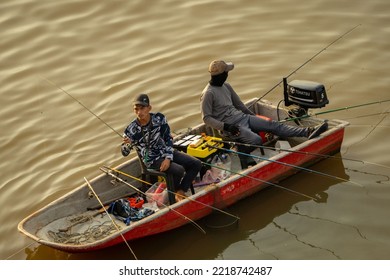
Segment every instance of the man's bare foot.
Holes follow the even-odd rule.
[[[185,192],[182,190],[178,190],[176,193],[175,197],[176,201],[177,202],[178,202],[186,198]]]

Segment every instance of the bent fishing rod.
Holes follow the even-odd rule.
[[[287,79],[298,71],[327,49],[338,41],[352,32],[360,26],[362,25],[360,24],[358,24],[341,35],[322,49],[315,54],[298,67],[291,72],[290,74],[285,77]],[[282,80],[275,85],[262,96],[254,101],[253,103],[248,106],[248,108],[252,107],[252,106],[266,96],[276,88],[282,83],[283,83],[283,80]]]

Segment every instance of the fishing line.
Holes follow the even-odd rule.
[[[362,118],[373,117],[383,115],[389,114],[390,113],[389,111],[385,111],[387,112],[376,113],[364,115],[356,116],[348,118],[343,118],[343,120],[350,120]]]
[[[105,207],[96,193],[91,185],[88,180],[84,177],[85,182],[86,180],[87,185],[94,195],[95,197],[101,205],[104,210],[118,232],[121,236],[123,240],[136,260],[138,260],[134,252],[131,248],[127,241],[121,232],[119,228],[115,222],[111,217]]]
[[[266,149],[270,150],[287,152],[313,156],[320,157],[327,159],[345,160],[352,161],[364,164],[368,164],[373,165],[384,167],[390,169],[390,166],[388,166],[372,162],[355,159],[342,157],[343,156],[336,156],[321,154],[309,152],[301,151],[296,151],[294,150],[281,148],[258,145],[249,144],[231,141],[215,140],[213,141],[232,145],[239,145],[243,146],[259,148]]]
[[[19,250],[6,258],[6,260],[9,260],[10,259],[22,251],[25,250],[32,245],[39,242],[35,241],[34,241],[32,242]]]
[[[143,192],[131,184],[127,182],[119,177],[113,174],[111,173],[113,172],[108,171],[101,167],[100,170],[114,178],[120,182],[128,186],[137,192],[142,194],[146,196],[147,197],[149,197],[149,195],[144,192]],[[168,205],[162,203],[160,203],[166,207],[170,210],[182,217],[186,220],[190,221],[193,225],[197,227],[202,233],[206,234],[206,233],[202,227],[194,221],[188,217],[181,213],[177,211]]]
[[[352,125],[348,125],[348,127],[357,127],[362,128],[360,127],[365,128],[369,127],[384,128],[388,128],[386,129],[390,128],[390,125],[380,125],[364,124],[354,124]]]
[[[293,121],[303,119],[321,115],[324,114],[331,113],[339,111],[347,110],[365,106],[373,105],[378,104],[385,103],[390,101],[390,99],[385,100],[377,101],[367,103],[349,106],[332,109],[316,113],[313,113],[309,115],[302,115],[304,116],[290,118],[283,120],[280,121],[281,123],[289,121]]]
[[[299,212],[294,212],[290,210],[287,212],[292,215],[296,215],[300,217],[303,217],[314,220],[323,221],[336,224],[336,225],[340,225],[353,228],[362,238],[367,240],[367,239],[361,232],[357,226],[346,224],[329,219],[320,217],[310,216],[309,214],[305,214],[301,213],[299,208],[295,206],[295,210]]]
[[[363,171],[355,169],[350,168],[346,168],[348,171],[357,173],[369,176],[373,176],[382,177],[386,179],[374,181],[378,184],[385,184],[387,181],[389,184],[390,180],[390,176],[385,174],[373,173],[374,172]]]
[[[56,88],[60,90],[82,106],[85,109],[99,120],[109,128],[117,134],[122,138],[123,138],[123,135],[116,130],[92,111],[80,101],[68,92],[56,84],[52,81],[45,77],[41,76],[39,77],[44,80]]]
[[[313,200],[316,201],[316,198],[313,197],[287,188],[271,182],[255,177],[244,174],[227,169],[220,166],[211,164],[206,162],[202,162],[202,164],[212,167],[214,167],[231,173],[236,174],[243,177],[249,178],[253,180],[268,184],[275,187],[288,191],[293,193]]]
[[[271,162],[301,170],[305,171],[306,172],[312,173],[330,178],[352,183],[361,187],[365,187],[360,184],[340,177],[324,173],[311,169],[306,168],[299,166],[283,162],[262,157],[245,153],[240,152],[232,150],[209,145],[210,147],[222,150],[226,152],[231,152],[249,157],[257,158],[262,160]]]
[[[288,75],[284,78],[288,78],[294,74],[299,70],[302,68],[323,52],[328,48],[347,35],[352,32],[357,28],[363,24],[358,24],[344,33],[315,54],[310,58],[304,62],[304,63],[294,70]],[[255,103],[259,101],[271,92],[280,85],[283,81],[281,81],[278,83],[269,90],[262,96],[256,100],[250,105],[247,107],[250,107],[254,105]]]
[[[171,193],[176,194],[184,198],[186,198],[192,201],[200,204],[207,207],[211,208],[211,209],[222,213],[232,217],[238,220],[240,219],[239,217],[229,213],[220,209],[207,204],[201,202],[193,199],[190,197],[188,197],[178,194],[167,189],[168,192]],[[144,181],[129,174],[116,169],[105,166],[102,167],[112,170],[110,171],[112,171],[116,172],[125,176],[139,181],[147,184],[152,185],[152,183]]]
[[[41,78],[53,86],[60,90],[71,98],[78,103],[91,114],[99,120],[105,125],[122,138],[123,138],[123,135],[121,134],[91,110],[80,101],[64,89],[59,86],[55,83],[47,78],[42,76],[40,76]],[[197,224],[193,221],[187,217],[186,217],[180,213],[172,209],[168,206],[170,209],[183,216],[194,224],[204,233],[206,232]],[[124,181],[126,185],[128,183]],[[234,217],[237,218],[239,217]]]
[[[348,151],[351,147],[360,143],[367,139],[372,132],[373,134],[373,132],[380,124],[381,123],[386,119],[387,115],[384,115],[382,119],[374,126],[373,127],[368,133],[368,134],[359,141],[354,143],[347,147],[345,153],[349,152]],[[390,100],[388,100],[385,102],[389,101],[390,101]]]

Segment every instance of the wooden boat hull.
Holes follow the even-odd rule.
[[[69,215],[85,212],[87,208],[96,205],[96,201],[88,196],[88,186],[83,185],[34,213],[20,222],[18,229],[24,234],[42,244],[61,250],[71,252],[84,252],[106,248],[123,242],[123,237],[127,240],[133,240],[175,229],[188,223],[192,220],[195,221],[208,215],[213,211],[210,206],[222,209],[239,201],[270,185],[266,182],[277,182],[297,172],[293,166],[309,166],[322,159],[312,154],[332,155],[340,151],[344,135],[344,127],[349,124],[342,121],[334,120],[330,122],[330,129],[317,138],[305,141],[295,146],[291,150],[308,153],[280,152],[269,160],[265,160],[250,168],[240,172],[217,184],[212,184],[197,191],[190,198],[174,204],[167,208],[163,208],[152,215],[126,226],[121,226],[121,232],[115,232],[106,237],[90,243],[80,244],[69,244],[52,241],[44,234],[39,233],[42,229],[56,219],[63,218]],[[109,175],[103,174],[90,181],[101,197],[113,198],[117,194],[125,195],[127,187],[121,186],[111,186]],[[139,174],[137,159],[134,158],[116,168],[132,174]],[[199,126],[193,130],[197,131],[203,127]],[[117,189],[115,195],[110,190]],[[279,162],[289,164],[284,165]],[[134,180],[132,183],[137,184]]]

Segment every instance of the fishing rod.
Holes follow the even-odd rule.
[[[255,177],[240,173],[241,172],[236,172],[232,170],[224,168],[220,166],[211,164],[206,162],[202,162],[203,165],[206,165],[210,167],[214,167],[243,177],[247,178],[264,183],[293,193],[313,200],[316,201],[316,198],[313,197],[287,188],[277,184]]]
[[[318,175],[335,179],[346,182],[349,182],[358,186],[363,187],[361,184],[352,181],[336,176],[328,174],[314,170],[295,165],[276,160],[269,159],[267,158],[249,154],[236,151],[229,149],[222,148],[210,145],[208,145],[208,146],[227,152],[231,152],[235,153],[239,155],[243,155],[249,157],[257,158],[262,160],[290,167],[301,170],[306,172],[313,173]]]
[[[80,101],[68,92],[47,78],[42,76],[40,76],[41,78],[53,86],[57,88],[77,102],[90,113],[94,116],[114,132],[122,138],[123,138],[123,135],[121,134],[91,110]],[[179,212],[173,209],[167,205],[164,205],[176,213],[182,216],[187,220],[191,222],[199,229],[205,234],[205,231],[199,225],[189,218],[185,216]],[[117,180],[118,180],[129,186],[137,191],[143,193],[135,187],[124,181],[118,177],[108,172],[104,171],[100,169],[107,174],[111,175],[113,177],[115,176]],[[88,180],[87,183],[89,185]],[[146,195],[145,193],[142,194]],[[135,254],[134,257],[136,258]],[[101,201],[98,202],[101,203]],[[98,198],[96,195],[95,196]]]
[[[385,103],[390,101],[390,99],[388,99],[386,100],[376,101],[367,103],[350,106],[342,107],[334,109],[331,109],[329,110],[316,113],[308,114],[302,116],[290,118],[283,120],[282,120],[278,122],[282,122],[293,121],[303,119],[316,116],[334,112],[346,110],[360,107],[372,105],[377,104]]]
[[[220,209],[196,200],[189,197],[184,196],[171,191],[167,189],[168,192],[171,193],[175,194],[181,197],[186,198],[194,202],[198,203],[202,205],[210,208],[217,211],[232,217],[238,220],[240,219],[239,217],[229,213]],[[110,167],[104,166],[102,167],[105,168],[106,168],[112,171],[116,172],[125,176],[139,181],[140,182],[152,185],[152,183],[144,181],[140,179],[122,171]]]
[[[208,163],[202,162],[202,164],[220,169],[231,173],[241,175],[239,176],[245,177],[264,183],[292,192],[292,193],[300,195],[310,199],[316,200],[316,198],[310,196],[290,189],[281,186],[268,181],[263,180],[258,178],[243,174],[215,165]],[[189,197],[185,197],[188,199],[192,201],[211,208],[218,211],[222,213],[230,216],[237,219],[241,219],[240,218],[236,216],[222,210],[193,199]],[[123,175],[133,179],[139,180],[140,182],[144,182],[144,181],[135,177],[131,175],[116,169],[104,166],[104,168],[106,168]],[[151,183],[147,182],[149,185],[153,185]],[[169,190],[166,191],[170,192]]]
[[[337,38],[315,54],[298,67],[294,70],[287,76],[285,77],[286,79],[293,75],[294,74],[299,70],[302,68],[323,52],[328,48],[347,35],[352,32],[362,24],[358,24],[341,35]],[[280,85],[284,81],[281,81],[279,82],[269,90],[262,96],[254,101],[251,105],[248,106],[249,108],[259,101],[271,92]]]
[[[42,76],[41,77],[41,78],[53,86],[57,88],[77,102],[90,113],[97,118],[104,124],[117,134],[122,138],[123,136],[116,130],[107,123],[81,102],[76,98],[68,92],[50,80]],[[328,47],[333,44],[344,36],[351,32],[356,28],[360,25],[358,25],[353,28],[341,36],[318,53],[298,68],[291,73],[288,77],[290,76],[301,68],[311,60],[318,55]],[[315,200],[315,198],[288,189],[273,183],[262,180],[261,179],[245,175],[246,176],[259,181],[293,192]],[[109,172],[101,170],[104,172],[108,174],[113,177],[115,176],[116,177],[121,181],[127,185],[131,185],[129,184],[118,177]],[[134,188],[139,192],[141,191],[139,190],[133,186],[130,186]],[[230,170],[226,170],[232,173],[234,173],[234,172]],[[291,165],[294,166],[292,167],[298,168],[298,166]],[[307,171],[313,172],[315,171],[307,169],[309,170]],[[252,104],[252,105],[261,99],[261,98]],[[322,175],[326,175],[330,176],[332,175],[324,174]],[[242,175],[244,174],[237,173],[237,174]]]
[[[117,176],[110,171],[105,169],[106,168],[101,167],[100,170],[110,176],[122,183],[126,185],[136,191],[136,192],[141,194],[147,197],[150,195],[142,191],[136,187]],[[162,205],[166,207],[170,210],[182,217],[186,220],[190,222],[196,227],[203,233],[206,234],[205,230],[198,224],[194,221],[188,217],[174,209],[170,206],[163,203],[161,203]]]
[[[134,252],[123,235],[120,231],[120,230],[118,226],[115,222],[111,217],[97,194],[94,190],[92,186],[88,180],[87,180],[85,176],[84,179],[86,182],[89,189],[91,190],[95,197],[101,205],[104,210],[111,221],[118,232],[121,236],[123,240],[136,260],[137,260],[137,258]]]
[[[122,138],[123,138],[123,135],[121,134],[91,110],[80,101],[64,89],[59,86],[55,83],[47,78],[42,76],[40,76],[41,78],[53,86],[60,90],[71,98],[78,103],[90,113],[99,120],[105,125]],[[203,233],[205,233],[203,229],[193,221],[190,219],[186,217],[186,219],[188,219],[193,223],[199,228],[200,228]],[[226,212],[225,213],[232,216],[237,219],[240,217],[234,216]],[[225,212],[221,210],[216,208],[214,210]],[[182,214],[176,211],[178,214],[182,215]],[[136,177],[130,176],[134,179]],[[201,202],[196,201],[200,204]]]
[[[71,98],[78,103],[85,109],[99,120],[114,132],[120,136],[122,138],[123,138],[123,134],[120,133],[111,126],[86,106],[80,101],[68,92],[62,88],[52,81],[45,77],[41,76],[39,77],[44,80],[56,88],[60,90]]]
[[[376,163],[366,161],[338,156],[328,155],[315,153],[311,152],[301,151],[297,151],[289,149],[282,148],[272,147],[261,145],[257,145],[249,144],[238,142],[230,141],[218,140],[214,139],[213,141],[231,145],[239,145],[249,147],[259,148],[271,150],[281,152],[287,152],[305,155],[307,155],[319,157],[327,159],[330,159],[345,160],[357,162],[364,164],[376,165],[377,166],[388,168],[390,169],[390,166],[388,166]]]

